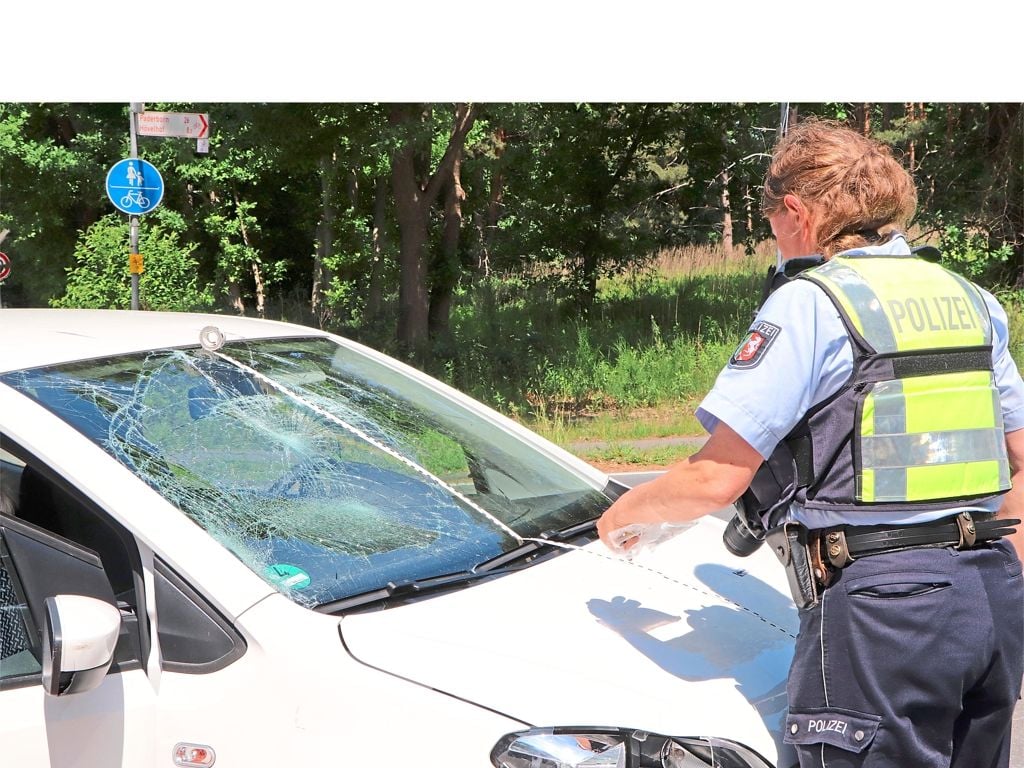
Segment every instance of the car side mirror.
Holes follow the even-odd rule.
[[[42,683],[46,693],[55,696],[86,692],[95,688],[101,683],[111,665],[121,626],[120,611],[112,605],[99,599],[79,595],[61,594],[45,598],[44,626],[42,633]]]

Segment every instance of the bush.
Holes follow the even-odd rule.
[[[197,311],[207,310],[213,306],[214,300],[210,287],[197,287],[198,262],[193,255],[196,244],[181,245],[180,238],[185,229],[184,220],[177,213],[161,208],[143,218],[140,227],[139,250],[144,259],[144,268],[139,281],[140,308],[148,310]],[[56,307],[126,309],[131,308],[131,276],[129,270],[129,224],[122,214],[108,214],[80,234],[75,249],[75,265],[67,270],[66,294],[50,302]]]
[[[992,286],[1006,280],[1008,267],[1013,253],[1013,247],[1006,242],[992,249],[986,236],[979,232],[973,232],[956,225],[948,225],[941,231],[939,248],[942,254],[942,265],[982,285]]]
[[[1019,369],[1024,372],[1024,289],[999,291],[996,295],[1008,315],[1009,341],[1009,350]]]

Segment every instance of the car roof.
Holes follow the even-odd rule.
[[[200,331],[208,326],[217,326],[228,342],[241,339],[305,336],[327,336],[324,332],[300,325],[230,315],[116,310],[57,309],[20,309],[0,308],[0,372],[11,371],[161,348],[194,346],[198,344]]]

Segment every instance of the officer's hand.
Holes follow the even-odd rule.
[[[600,519],[597,527],[602,541],[614,551],[621,552],[611,534],[629,525],[688,522],[729,505],[748,487],[764,458],[724,422],[718,424],[704,446],[695,454],[670,468],[666,473],[625,493],[611,505]]]
[[[636,534],[623,540],[615,538],[614,534],[631,525],[640,524],[645,525],[665,522],[665,519],[654,513],[649,505],[644,504],[642,490],[645,486],[640,486],[627,492],[613,503],[597,522],[597,529],[601,539],[611,550],[619,553],[629,550],[639,538]]]

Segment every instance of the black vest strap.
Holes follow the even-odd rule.
[[[814,482],[813,444],[809,433],[800,436],[785,439],[793,456],[796,472],[796,481],[797,487],[802,488],[810,485]]]
[[[893,372],[897,378],[903,378],[930,374],[953,373],[980,370],[992,370],[992,346],[936,351],[928,351],[921,353],[906,353],[893,357]]]
[[[922,245],[911,248],[911,255],[933,263],[941,263],[942,255],[938,248],[930,245]]]
[[[876,354],[867,349],[860,349],[860,342],[851,335],[851,339],[856,349],[854,371],[847,383],[847,387],[874,382],[927,375],[973,371],[992,371],[991,345],[967,348]]]
[[[781,271],[775,265],[771,265],[768,270],[763,287],[762,296],[758,307],[762,306],[772,294],[782,286],[794,279],[802,272],[825,263],[824,257],[820,255],[798,257],[789,259],[783,262]]]

